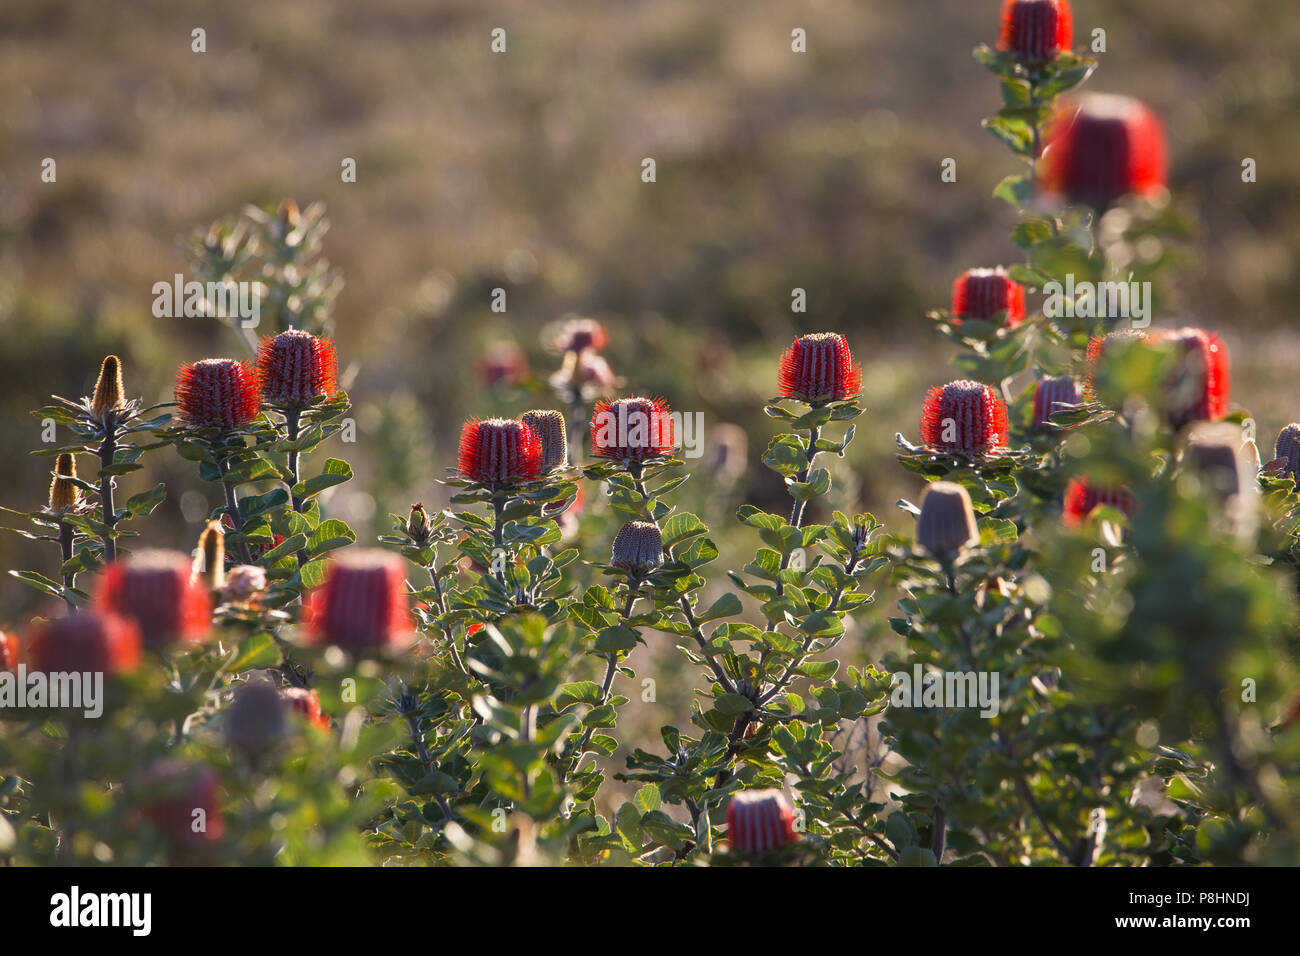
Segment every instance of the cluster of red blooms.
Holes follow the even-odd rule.
[[[1167,344],[1174,347],[1178,360],[1165,387],[1163,410],[1168,425],[1177,428],[1196,421],[1216,421],[1227,413],[1230,389],[1229,359],[1226,346],[1218,335],[1198,328],[1187,327],[1181,329],[1144,332],[1137,330],[1123,330],[1090,339],[1087,351],[1087,383],[1089,392],[1095,397],[1097,389],[1097,373],[1115,344],[1127,341],[1142,341],[1155,345]]]

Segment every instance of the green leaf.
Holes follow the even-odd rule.
[[[995,188],[992,196],[1018,208],[1025,206],[1032,200],[1034,192],[1032,180],[1027,174],[1006,176]]]
[[[314,497],[329,488],[347,481],[352,478],[352,469],[348,463],[340,459],[332,458],[326,460],[321,474],[299,482],[293,489],[294,495],[300,499],[304,500]]]
[[[348,545],[356,541],[356,536],[346,523],[338,519],[329,519],[322,522],[313,533],[307,543],[307,553],[314,558],[328,552]]]
[[[277,666],[281,661],[280,651],[271,635],[264,632],[259,632],[248,637],[240,646],[237,656],[225,669],[231,672],[239,672],[257,668],[268,668]]]
[[[701,623],[725,617],[733,616],[743,612],[743,607],[739,598],[730,591],[721,595],[706,611],[697,614],[697,620]]]
[[[690,538],[708,533],[708,526],[694,514],[682,512],[672,516],[664,523],[662,531],[664,549],[669,549]]]
[[[125,509],[134,516],[144,516],[150,514],[166,497],[166,486],[161,481],[148,491],[131,496],[125,503]]]
[[[662,800],[659,788],[656,784],[648,784],[638,790],[633,799],[633,803],[643,814],[659,810],[662,805]]]

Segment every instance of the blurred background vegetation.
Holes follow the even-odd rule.
[[[796,5],[767,0],[536,3],[523,0],[267,0],[254,4],[5,0],[0,17],[0,439],[7,454],[3,504],[26,510],[43,504],[50,460],[25,454],[40,443],[39,422],[26,414],[50,394],[85,394],[105,352],[123,355],[129,394],[168,400],[178,362],[241,351],[230,330],[210,320],[152,317],[153,284],[188,270],[181,243],[196,229],[251,204],[325,202],[332,225],[323,252],[346,279],[335,312],[340,358],[356,408],[357,443],[325,450],[351,460],[358,476],[325,503],[366,537],[415,500],[438,507],[463,418],[552,405],[544,382],[559,360],[545,348],[547,329],[570,312],[601,318],[611,331],[607,357],[630,390],[663,394],[675,408],[705,413],[707,451],[729,423],[747,432],[749,467],[733,481],[709,453],[678,499],[715,525],[727,568],[753,543],[728,516],[741,499],[784,510],[781,484],[757,462],[773,428],[760,403],[774,391],[777,357],[796,332],[843,330],[864,365],[865,416],[847,462],[836,463],[836,505],[911,531],[894,499],[916,496],[918,482],[894,464],[894,432],[915,436],[924,389],[955,376],[924,311],[947,306],[952,278],[965,268],[1019,259],[1007,237],[1014,215],[989,193],[1014,165],[978,122],[999,106],[997,85],[969,54],[976,43],[996,41],[1000,0],[824,0]],[[1300,286],[1293,262],[1300,235],[1299,13],[1292,0],[1076,0],[1076,42],[1104,28],[1108,47],[1089,89],[1137,95],[1167,119],[1174,200],[1199,216],[1188,270],[1156,324],[1193,323],[1222,331],[1232,350],[1236,402],[1254,410],[1263,446],[1300,411],[1294,384],[1300,340],[1290,321]],[[127,495],[166,479],[169,498],[142,527],[148,543],[190,548],[209,507],[192,464],[166,453],[122,482]],[[533,374],[522,385],[488,384],[475,371],[484,355],[510,341],[525,352]],[[0,578],[0,626],[20,626],[39,598],[8,576]],[[0,567],[55,570],[55,553],[20,553],[21,538],[0,536]],[[603,549],[614,531],[591,501],[586,538]],[[1258,160],[1258,183],[1241,183],[1242,158]],[[957,183],[939,182],[943,158],[957,159]],[[490,30],[507,30],[507,53],[490,52]],[[57,159],[57,183],[40,181],[42,158]],[[491,289],[506,288],[508,312],[491,312]],[[642,158],[657,160],[657,183],[641,182]],[[791,53],[793,28],[807,30],[807,53]],[[807,313],[790,311],[793,288],[807,290]],[[193,28],[206,29],[207,53],[191,52]],[[356,159],[357,182],[340,181],[343,158]]]

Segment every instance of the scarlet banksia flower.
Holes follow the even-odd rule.
[[[466,478],[483,483],[504,483],[536,477],[542,471],[542,452],[541,443],[536,433],[520,421],[503,419],[469,420],[463,427],[459,448],[459,470]]]
[[[266,589],[267,580],[265,570],[258,565],[236,565],[227,573],[222,590],[222,600],[228,603],[241,604],[248,604],[259,594]]]
[[[952,311],[955,325],[965,318],[988,320],[1005,313],[1004,324],[1008,329],[1022,323],[1025,314],[1024,287],[1010,278],[1004,267],[992,269],[970,269],[956,279],[953,286]]]
[[[250,364],[230,359],[205,359],[181,367],[175,389],[175,397],[185,422],[194,427],[238,428],[248,424],[258,415],[261,402],[257,376]]]
[[[285,688],[280,694],[291,710],[296,711],[304,717],[314,726],[321,729],[329,729],[329,717],[322,712],[320,701],[316,691],[298,687]]]
[[[980,539],[969,494],[963,486],[952,482],[939,481],[928,485],[921,500],[920,511],[917,520],[916,538],[917,544],[935,557],[944,558],[951,556]]]
[[[103,360],[92,399],[91,408],[95,417],[102,420],[108,414],[121,408],[125,401],[121,362],[117,355],[109,355]]]
[[[1275,446],[1275,460],[1282,460],[1285,464],[1279,476],[1295,478],[1300,474],[1300,423],[1291,423],[1284,427],[1279,433]]]
[[[1047,189],[1072,201],[1105,209],[1127,194],[1147,196],[1164,186],[1166,165],[1164,135],[1160,122],[1148,108],[1137,100],[1117,95],[1089,94],[1063,106],[1057,113],[1050,126],[1041,169],[1042,180]]]
[[[564,322],[551,345],[556,351],[580,353],[589,349],[598,351],[604,348],[607,342],[606,330],[600,322],[587,318],[573,318]]]
[[[998,49],[1026,60],[1039,62],[1052,60],[1063,50],[1069,49],[1073,41],[1073,24],[1072,11],[1068,0],[1005,0]]]
[[[861,387],[861,368],[854,364],[852,354],[845,337],[838,333],[813,333],[798,337],[782,355],[778,373],[778,396],[798,399],[810,403],[846,400],[857,395]]]
[[[56,475],[51,482],[49,496],[49,509],[59,515],[75,508],[80,499],[80,488],[66,478],[77,478],[74,455],[67,453],[60,453],[57,458],[55,470]]]
[[[526,411],[519,420],[535,432],[540,442],[542,459],[542,470],[548,472],[554,469],[568,465],[568,450],[567,425],[564,415],[556,410],[537,410]]]
[[[411,641],[413,626],[405,585],[403,561],[393,554],[375,549],[361,549],[338,559],[330,568],[324,584],[312,595],[308,624],[308,635],[316,643],[333,644],[354,651],[404,646]]]
[[[211,622],[209,598],[202,587],[191,581],[191,561],[178,551],[145,550],[110,564],[101,575],[95,594],[95,606],[135,621],[146,649],[160,651],[173,643],[198,641],[207,633]]]
[[[674,427],[669,406],[663,399],[655,397],[632,397],[611,401],[599,401],[594,406],[591,432],[593,453],[602,457],[623,460],[639,460],[671,453],[675,446]]]
[[[1009,431],[1008,415],[1005,403],[989,386],[970,380],[958,380],[930,390],[923,406],[921,421],[921,436],[925,444],[935,450],[974,457],[995,453],[1007,443]]]
[[[12,671],[16,669],[19,657],[19,641],[17,636],[0,633],[0,671]]]
[[[660,529],[654,522],[642,521],[634,521],[624,524],[617,534],[613,543],[612,565],[637,573],[645,573],[661,566],[664,560],[662,536]]]
[[[114,614],[88,610],[68,616],[35,624],[26,637],[27,657],[32,670],[46,673],[67,672],[97,672],[112,675],[133,669],[139,661],[141,650],[140,634],[134,622]]]
[[[727,834],[730,845],[740,853],[755,854],[775,850],[796,840],[792,809],[783,792],[773,789],[739,791],[732,797],[727,814],[728,829]]]
[[[300,330],[289,330],[263,340],[259,348],[257,366],[262,398],[265,402],[289,408],[302,408],[321,398],[331,397],[337,389],[337,359],[335,347],[331,341]]]
[[[192,580],[210,590],[220,590],[224,583],[224,565],[225,561],[224,542],[224,532],[220,521],[214,520],[207,524],[199,538],[196,558],[193,564],[191,576]]]
[[[1226,346],[1218,336],[1198,328],[1184,328],[1162,335],[1159,340],[1172,343],[1178,351],[1179,361],[1168,384],[1166,415],[1170,425],[1177,427],[1192,421],[1214,421],[1226,415],[1230,388],[1229,364]]]
[[[1034,427],[1043,428],[1051,424],[1051,416],[1065,405],[1078,405],[1081,401],[1081,394],[1077,381],[1067,376],[1045,377],[1039,380],[1035,388],[1034,401]]]
[[[211,767],[187,766],[167,758],[156,762],[141,776],[139,786],[144,796],[144,816],[181,853],[198,850],[221,839],[225,829],[221,808],[217,773]]]
[[[1067,526],[1077,526],[1083,523],[1093,510],[1102,505],[1116,509],[1127,517],[1132,517],[1137,511],[1137,500],[1127,489],[1110,484],[1094,482],[1086,478],[1070,479],[1065,492],[1063,507],[1063,520]]]

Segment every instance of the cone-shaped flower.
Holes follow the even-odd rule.
[[[302,408],[321,398],[332,397],[337,387],[337,360],[335,346],[330,340],[315,336],[305,331],[291,329],[275,336],[263,339],[258,351],[257,370],[263,401],[288,408]]]
[[[266,589],[267,581],[265,570],[258,565],[237,565],[228,571],[222,590],[222,600],[228,603],[247,604],[257,595]]]
[[[125,403],[121,361],[116,355],[109,355],[103,360],[92,399],[91,408],[96,418],[103,420],[106,415],[121,408]]]
[[[589,349],[598,351],[604,348],[607,342],[606,331],[601,323],[593,319],[577,317],[565,321],[552,342],[552,347],[555,351],[580,353]]]
[[[858,395],[861,385],[861,368],[854,364],[852,354],[845,337],[838,333],[813,333],[798,337],[782,355],[778,375],[778,395],[797,399],[810,403],[846,400]]]
[[[193,427],[239,428],[248,424],[256,417],[260,409],[260,395],[256,373],[249,364],[231,359],[205,359],[181,367],[175,389],[175,397],[184,420]]]
[[[970,380],[958,380],[941,387],[933,387],[928,394],[923,407],[921,419],[921,436],[925,444],[934,450],[973,457],[992,454],[1007,444],[1009,429],[1006,405],[990,386]]]
[[[1226,414],[1230,389],[1229,361],[1226,346],[1217,334],[1189,327],[1161,335],[1160,340],[1172,342],[1179,349],[1179,362],[1168,385],[1166,417],[1171,426],[1178,427],[1192,421],[1216,421]]]
[[[670,453],[675,446],[674,427],[669,406],[663,399],[655,397],[632,397],[612,401],[599,401],[594,405],[591,429],[593,453],[598,456],[622,460],[641,460]]]
[[[662,535],[660,529],[655,523],[647,521],[634,521],[624,524],[617,534],[613,544],[612,565],[641,575],[661,566],[664,562]]]
[[[36,623],[25,639],[30,670],[47,673],[64,672],[88,672],[112,675],[133,669],[138,663],[141,652],[140,634],[134,622],[110,613],[88,610],[68,616]]]
[[[732,797],[727,814],[728,829],[727,833],[728,841],[734,850],[746,854],[756,854],[774,850],[797,840],[793,824],[793,811],[784,793],[775,789],[740,790]]]
[[[1065,492],[1062,517],[1065,524],[1072,527],[1081,525],[1095,508],[1103,505],[1116,509],[1127,517],[1131,517],[1137,512],[1137,500],[1126,488],[1090,481],[1086,478],[1070,479]]]
[[[1005,312],[1004,324],[1008,329],[1022,323],[1025,314],[1024,287],[1010,278],[1006,270],[1000,266],[993,269],[970,269],[957,278],[953,283],[952,312],[954,324],[959,324],[964,318],[989,320]]]
[[[18,663],[20,646],[18,636],[0,632],[0,671],[14,671]]]
[[[1069,0],[1004,0],[1001,29],[998,49],[1028,61],[1040,62],[1053,60],[1062,50],[1068,49],[1073,41],[1073,19]]]
[[[1068,200],[1105,209],[1127,194],[1147,196],[1164,186],[1166,166],[1164,135],[1160,122],[1144,104],[1128,97],[1105,94],[1087,94],[1060,107],[1050,126],[1041,167],[1042,181],[1049,191],[1062,195]]]
[[[311,597],[306,633],[314,643],[334,644],[351,651],[403,647],[410,643],[413,635],[413,623],[406,590],[404,564],[397,555],[376,549],[351,550],[336,560],[329,570],[325,582]]]
[[[201,639],[210,628],[210,602],[203,587],[191,581],[191,560],[179,552],[160,550],[144,550],[110,564],[100,576],[95,595],[95,606],[135,621],[146,649],[157,651],[177,642],[192,642]]]
[[[916,539],[918,545],[936,558],[948,558],[980,539],[969,495],[964,487],[953,482],[939,481],[928,485],[923,495],[917,520]]]
[[[1061,405],[1075,405],[1081,402],[1081,394],[1077,382],[1068,376],[1046,377],[1039,380],[1036,386],[1034,397],[1034,428],[1046,428],[1051,422],[1051,414],[1061,410]]]
[[[1292,423],[1285,426],[1280,432],[1276,441],[1274,458],[1283,460],[1285,464],[1284,468],[1280,473],[1280,477],[1286,477],[1297,478],[1300,474],[1300,423]]]
[[[568,465],[568,452],[567,425],[564,415],[556,410],[533,409],[520,416],[520,421],[532,429],[538,437],[541,446],[542,470],[546,472]]]
[[[225,571],[224,532],[220,520],[214,520],[209,522],[199,537],[197,552],[192,569],[192,580],[211,591],[221,589],[224,583]]]
[[[520,421],[503,419],[469,420],[463,427],[459,448],[459,470],[466,478],[483,483],[502,483],[529,479],[538,476],[542,467],[542,452],[540,440],[533,430]]]
[[[76,507],[80,499],[80,488],[66,478],[77,478],[74,456],[70,453],[60,453],[57,458],[55,470],[56,475],[51,482],[49,496],[49,508],[53,513],[62,514]]]

